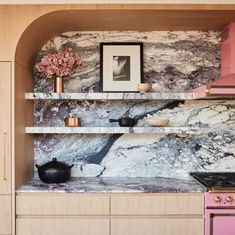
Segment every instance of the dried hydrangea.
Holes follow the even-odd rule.
[[[59,50],[58,52],[54,53],[50,53],[43,57],[40,62],[36,64],[36,69],[44,75],[42,76],[48,77],[46,78],[51,78],[55,75],[58,77],[67,77],[71,75],[75,70],[82,67],[82,62],[79,56],[75,55],[75,54],[72,49],[73,48],[69,48],[65,50]]]

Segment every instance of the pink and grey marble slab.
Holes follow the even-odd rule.
[[[17,189],[17,193],[24,193],[28,192],[33,193],[45,193],[49,192],[60,193],[175,193],[179,192],[183,193],[190,192],[203,192],[206,190],[194,180],[182,180],[169,178],[153,177],[141,177],[103,177],[99,178],[95,177],[83,177],[79,178],[71,178],[68,182],[59,184],[46,184],[42,182],[37,178],[34,178],[26,184],[21,187]]]

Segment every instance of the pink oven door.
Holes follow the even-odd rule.
[[[235,235],[235,209],[208,209],[206,210],[205,227],[205,235]]]

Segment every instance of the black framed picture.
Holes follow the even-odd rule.
[[[105,92],[136,92],[137,90],[138,84],[143,82],[143,43],[135,42],[126,42],[128,43],[123,42],[119,43],[120,42],[113,42],[109,43],[100,43],[100,72],[102,91]]]

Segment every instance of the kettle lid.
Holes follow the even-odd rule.
[[[44,164],[39,168],[44,169],[65,169],[70,167],[70,166],[63,162],[59,161],[57,161],[57,158],[53,158],[52,161],[48,162]]]

